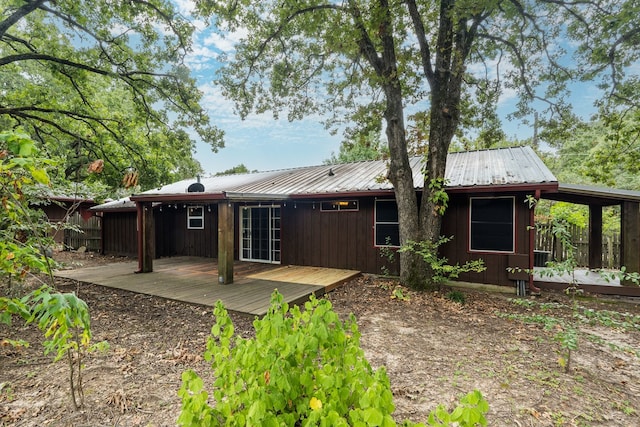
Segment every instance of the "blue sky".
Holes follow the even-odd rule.
[[[245,34],[238,33],[224,40],[208,29],[203,22],[194,21],[197,31],[194,49],[188,63],[204,94],[203,105],[209,113],[212,123],[225,131],[225,147],[214,154],[208,145],[201,143],[197,144],[195,157],[201,164],[206,173],[213,173],[229,169],[241,163],[251,170],[271,170],[321,164],[326,159],[330,158],[333,152],[337,153],[342,137],[340,133],[333,135],[322,126],[320,117],[309,117],[302,121],[290,122],[285,119],[274,120],[271,114],[253,115],[242,121],[234,112],[233,103],[222,96],[221,89],[214,85],[215,72],[218,67],[217,57],[222,52],[229,52],[233,50],[234,37],[239,38]],[[593,111],[593,102],[598,92],[592,84],[574,88],[573,103],[577,108],[575,112],[587,118]],[[532,135],[531,127],[503,119],[503,128],[509,137],[526,138]],[[506,92],[501,100],[500,111],[504,116],[513,110],[516,100],[512,93]],[[191,4],[189,0],[174,0],[183,15],[189,15]]]

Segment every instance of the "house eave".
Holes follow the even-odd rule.
[[[369,197],[387,197],[394,194],[394,189],[388,189],[382,190],[378,189],[376,190],[346,191],[341,191],[325,193],[301,193],[293,194],[289,197],[292,199],[327,199],[346,198]]]
[[[186,202],[190,201],[201,202],[226,200],[225,193],[219,192],[221,193],[191,193],[169,194],[143,194],[133,195],[129,198],[135,202]]]
[[[224,199],[231,201],[277,201],[288,200],[290,197],[286,194],[251,193],[233,192],[224,192]]]
[[[458,187],[445,187],[445,192],[452,194],[477,193],[512,192],[534,192],[539,191],[542,193],[556,193],[558,190],[558,182],[545,182],[543,183],[531,183],[509,184],[502,184],[482,185]]]

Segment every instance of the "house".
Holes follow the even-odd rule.
[[[386,178],[387,168],[385,161],[368,161],[346,164],[315,166],[273,171],[185,180],[91,208],[102,217],[103,253],[138,257],[139,272],[152,271],[154,258],[174,256],[194,256],[218,258],[219,283],[233,282],[233,260],[292,265],[315,266],[351,269],[372,273],[398,270],[398,262],[384,255],[399,245],[398,218],[393,188]],[[515,281],[533,281],[527,274],[509,272],[508,267],[532,268],[534,260],[534,209],[529,201],[543,197],[580,200],[591,205],[596,219],[601,194],[577,194],[575,188],[561,187],[555,177],[530,147],[511,147],[449,154],[446,175],[449,204],[443,220],[443,235],[454,238],[440,249],[451,264],[482,258],[487,268],[483,273],[466,273],[459,280],[514,287]],[[637,192],[630,199],[618,202],[629,203],[625,220],[637,221],[640,196]],[[416,157],[411,160],[416,191],[421,195],[422,177],[422,158]],[[635,239],[635,251],[629,251],[637,257],[640,232],[637,226],[631,232]],[[639,261],[631,267],[639,271]]]
[[[100,241],[99,234],[100,227],[99,222],[99,218],[95,217],[93,212],[88,209],[98,204],[89,198],[50,193],[46,195],[36,203],[32,205],[33,208],[41,210],[51,225],[50,236],[57,244],[70,248],[76,249],[80,246],[84,246],[90,250],[99,250]],[[76,231],[63,227],[63,224],[71,224],[82,231]]]

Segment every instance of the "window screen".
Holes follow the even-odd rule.
[[[477,251],[514,252],[514,197],[504,197],[502,198],[471,198],[470,231],[470,250]]]
[[[375,205],[375,237],[375,246],[388,246],[399,247],[400,245],[397,204],[394,200],[376,200]]]

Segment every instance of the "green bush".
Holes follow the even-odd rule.
[[[305,305],[306,311],[301,311],[297,305],[290,309],[280,294],[274,293],[268,315],[254,321],[256,339],[234,338],[234,328],[226,310],[219,301],[215,308],[216,323],[208,341],[205,359],[211,361],[215,376],[214,391],[215,406],[208,406],[208,394],[203,389],[203,382],[192,370],[183,373],[183,386],[180,391],[183,403],[179,423],[185,426],[218,425],[259,425],[263,426],[298,425],[370,425],[395,426],[391,414],[394,410],[388,377],[384,369],[373,370],[359,345],[360,335],[353,316],[343,325],[328,300],[318,300],[312,297]]]
[[[255,338],[245,339],[234,335],[234,327],[228,314],[222,303],[218,302],[214,310],[216,320],[207,343],[205,358],[211,364],[215,378],[211,397],[205,389],[203,380],[191,369],[182,374],[183,383],[179,393],[182,400],[182,409],[177,424],[184,426],[397,426],[392,417],[394,406],[388,377],[384,368],[372,369],[359,345],[360,334],[353,315],[343,324],[333,310],[330,302],[312,297],[302,312],[298,306],[289,307],[277,290],[273,295],[268,313],[263,318],[254,320]],[[460,426],[487,425],[484,416],[489,406],[480,393],[476,391],[466,396],[450,415],[441,405],[431,414],[427,425],[449,426],[451,421]],[[415,426],[410,422],[405,422],[402,426]]]
[[[452,290],[446,294],[446,298],[451,301],[464,305],[466,302],[466,298],[464,293],[458,290]]]

